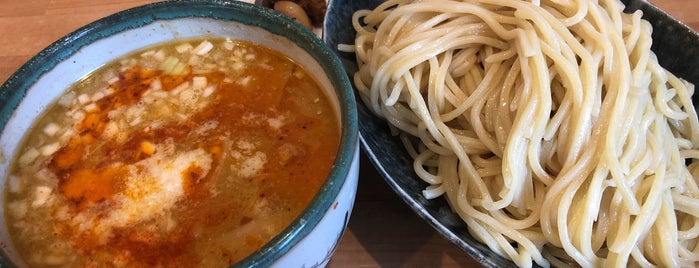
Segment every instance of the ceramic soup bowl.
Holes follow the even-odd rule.
[[[26,63],[0,87],[0,152],[2,156],[0,171],[3,175],[0,184],[0,194],[5,201],[5,187],[9,165],[25,133],[45,108],[51,104],[74,83],[101,66],[135,50],[172,40],[202,37],[221,37],[252,42],[278,51],[305,67],[327,93],[341,125],[341,134],[339,150],[327,179],[309,205],[287,228],[256,252],[235,265],[243,267],[255,266],[306,267],[323,266],[328,262],[349,220],[355,197],[358,175],[358,129],[356,109],[352,88],[340,62],[332,51],[312,32],[282,15],[265,8],[238,1],[195,2],[190,1],[175,1],[151,4],[123,11],[91,23],[60,39],[42,51]],[[3,224],[0,228],[0,243],[2,247],[2,262],[7,265],[18,266],[26,265],[14,247],[9,235],[3,206],[0,216]]]

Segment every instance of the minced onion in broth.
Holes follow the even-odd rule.
[[[183,40],[159,45],[128,55],[104,67],[77,83],[51,105],[27,134],[14,159],[7,179],[5,209],[9,232],[20,254],[30,266],[93,267],[153,267],[229,266],[257,250],[294,220],[308,204],[328,175],[339,145],[339,124],[327,97],[310,74],[300,66],[278,52],[250,43],[235,40],[214,38],[210,39]]]

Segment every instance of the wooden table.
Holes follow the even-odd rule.
[[[347,231],[343,237],[329,265],[333,267],[478,267],[477,263],[458,248],[445,239],[409,209],[386,184],[368,160],[362,155],[360,179],[356,202]],[[0,0],[0,82],[3,82],[29,58],[62,36],[90,22],[115,12],[154,1],[142,0],[105,0],[101,1],[81,0]],[[693,28],[699,30],[699,5],[693,0],[654,0],[652,2]]]

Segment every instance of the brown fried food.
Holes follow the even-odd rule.
[[[327,7],[326,0],[287,0],[295,3],[302,7],[309,17],[313,26],[317,27],[321,27],[323,22]],[[267,7],[272,9],[277,0],[256,0],[255,4]]]

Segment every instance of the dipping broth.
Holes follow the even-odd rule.
[[[328,175],[339,147],[340,129],[336,113],[322,89],[303,68],[276,51],[250,43],[226,39],[199,39],[179,41],[151,47],[122,58],[100,69],[77,83],[51,105],[28,132],[11,165],[6,184],[5,211],[9,233],[20,255],[30,266],[93,267],[190,267],[195,266],[224,267],[235,263],[258,249],[289,225],[308,205]]]

